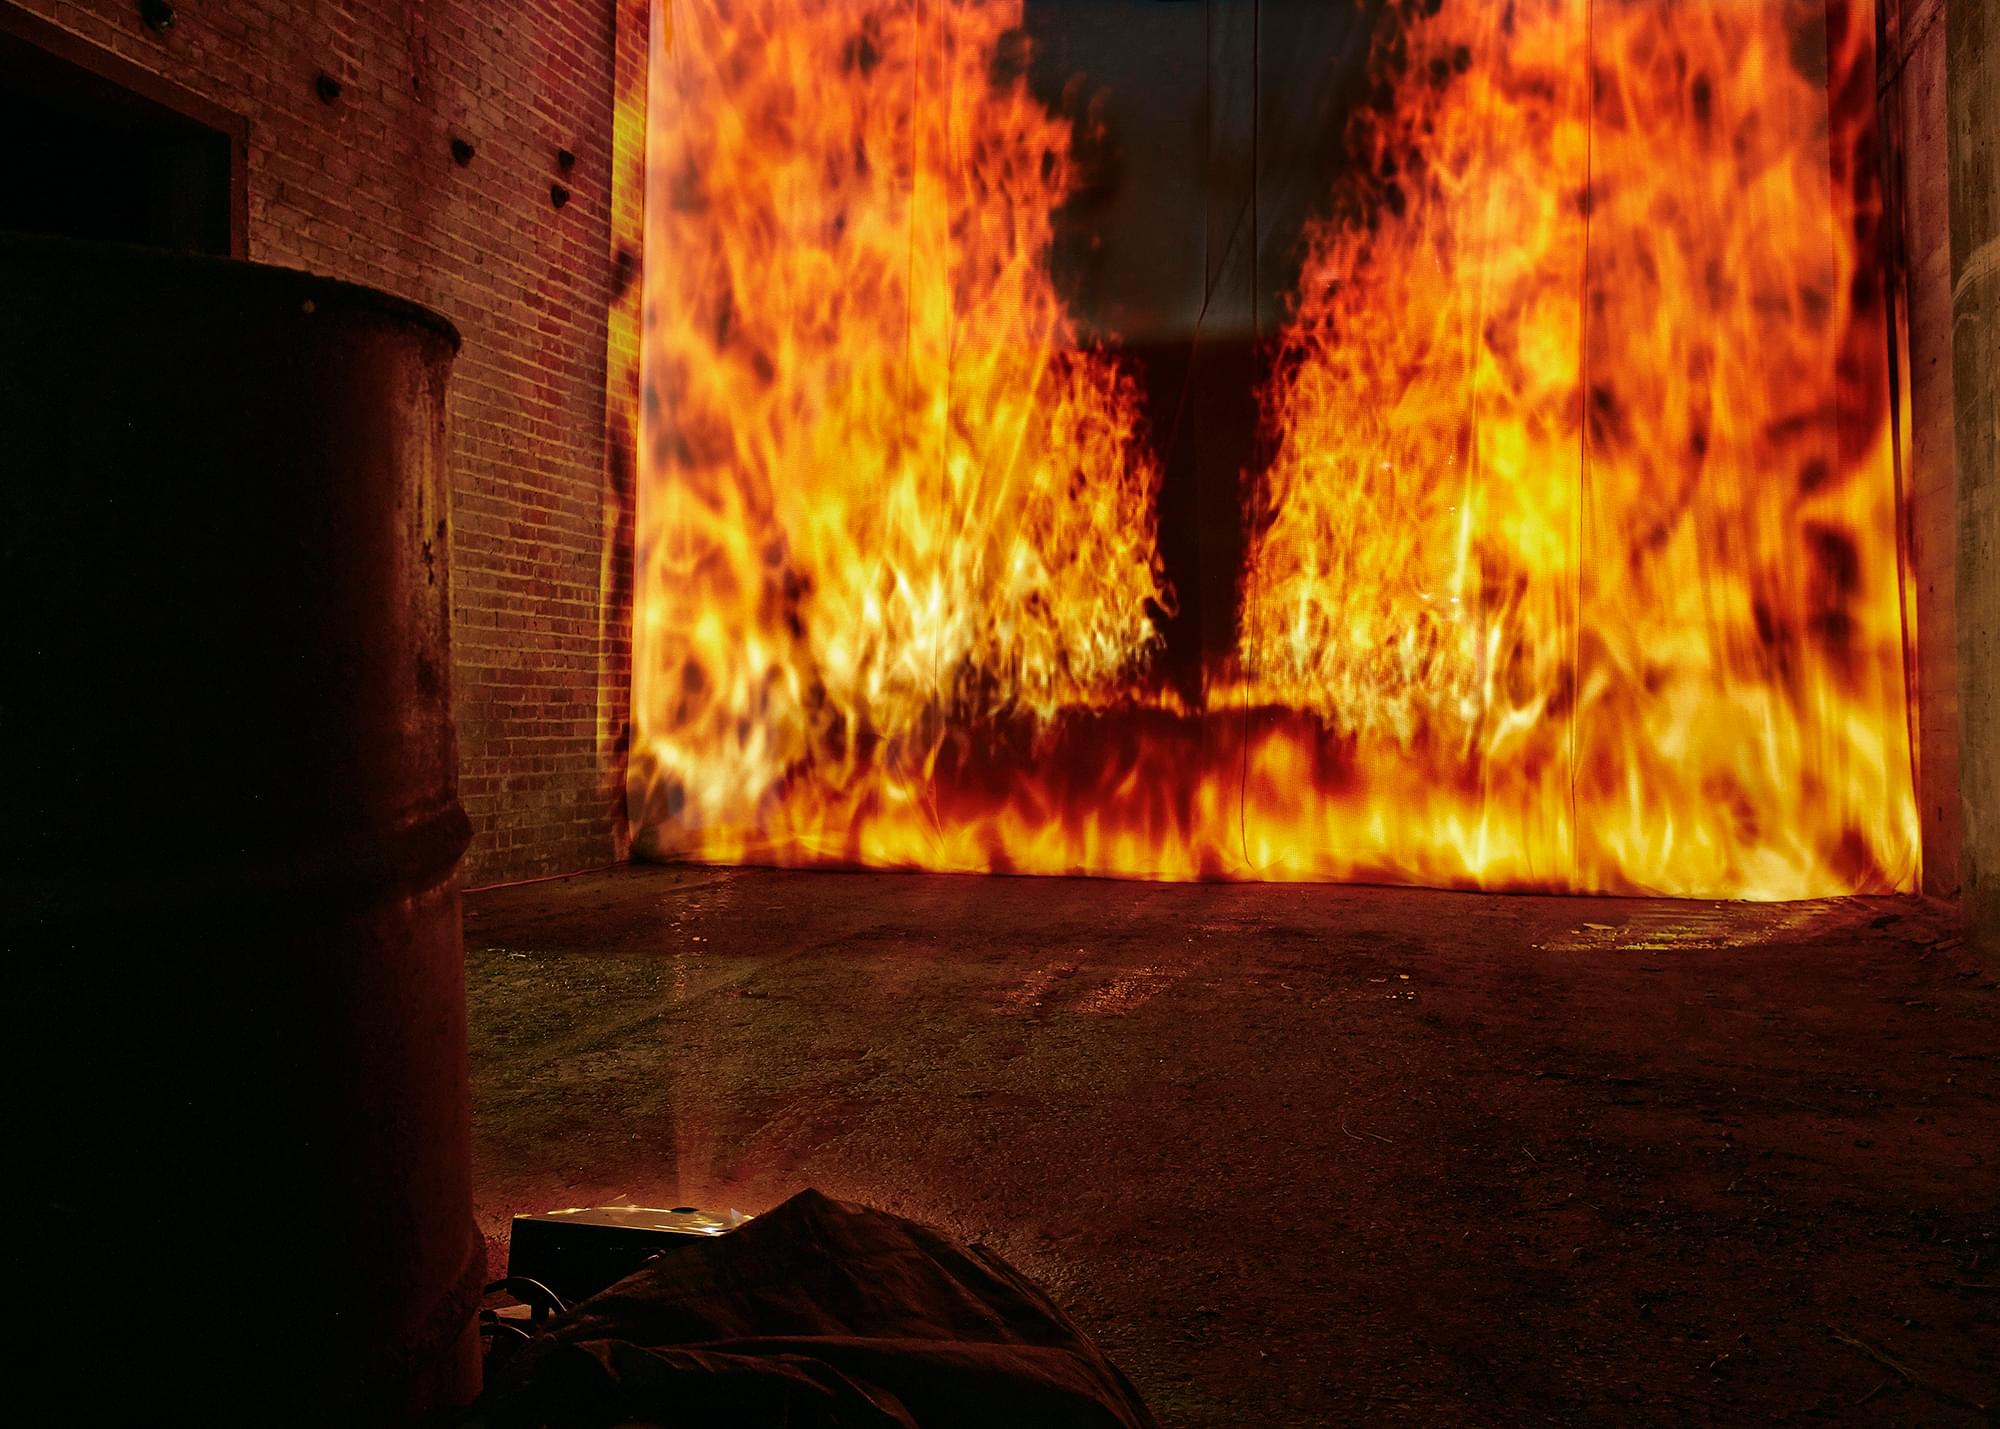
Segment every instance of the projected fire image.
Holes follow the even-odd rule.
[[[1162,499],[1177,405],[1146,401],[1157,375],[1119,332],[1079,315],[1060,252],[1094,242],[1076,198],[1116,153],[1080,76],[1053,99],[1023,0],[667,0],[652,35],[634,612],[632,823],[642,853],[704,861],[1200,879],[1313,879],[1769,899],[1914,889],[1919,865],[1905,652],[1914,636],[1900,537],[1868,17],[1819,3],[1535,0],[1356,6],[1365,59],[1243,396],[1245,460],[1231,478],[1233,581],[1173,560],[1180,508]],[[1181,612],[1198,599],[1228,640],[1190,644]]]

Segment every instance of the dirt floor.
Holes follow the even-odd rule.
[[[1984,1424],[2000,1395],[2000,994],[1935,906],[1890,899],[1765,906],[1493,896],[1374,888],[1199,885],[635,868],[472,894],[466,901],[476,1186],[497,1265],[511,1213],[614,1201],[759,1210],[808,1185],[927,1221],[992,1247],[1040,1282],[1122,1365],[1167,1425],[1818,1422]]]

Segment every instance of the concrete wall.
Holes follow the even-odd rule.
[[[1945,84],[1945,0],[1909,0],[1892,14],[1889,51],[1883,58],[1882,114],[1901,156],[1899,183],[1902,284],[1908,429],[1902,445],[1911,574],[1916,586],[1916,636],[1913,663],[1917,696],[1918,777],[1925,893],[1950,898],[1959,890],[1962,820],[1959,793],[1959,717],[1956,618],[1957,503],[1951,349],[1951,286]]]
[[[2000,473],[2000,245],[2000,32],[2000,7],[1991,0],[1947,0],[1946,28],[1950,235],[1958,529],[1956,612],[1960,701],[1960,788],[1964,822],[1962,869],[1966,913],[1989,954],[2000,955]]]
[[[148,29],[131,0],[24,0],[20,7],[248,117],[249,257],[377,286],[437,308],[458,325],[466,340],[450,389],[455,674],[463,801],[475,829],[465,875],[475,883],[597,865],[623,855],[622,699],[630,679],[624,639],[600,620],[605,554],[603,486],[607,317],[616,280],[611,245],[613,0],[528,0],[502,7],[471,0],[219,0],[177,4],[171,29]],[[332,103],[316,92],[322,72],[341,85]],[[454,137],[474,147],[469,164],[454,161]]]

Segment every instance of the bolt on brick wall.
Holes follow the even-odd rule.
[[[131,0],[20,0],[21,7],[244,115],[249,121],[249,257],[379,287],[438,309],[465,337],[450,386],[453,624],[462,799],[475,831],[464,874],[474,884],[582,868],[623,857],[623,718],[629,679],[628,641],[602,613],[606,553],[603,494],[607,316],[614,280],[611,234],[614,0],[524,0],[504,8],[471,0],[214,0],[180,4],[164,33],[146,27]]]

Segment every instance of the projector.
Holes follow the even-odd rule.
[[[559,1210],[513,1217],[507,1277],[538,1282],[569,1305],[585,1299],[637,1270],[644,1263],[688,1238],[726,1235],[751,1218],[733,1210],[717,1214],[686,1206],[662,1209],[628,1204]]]

